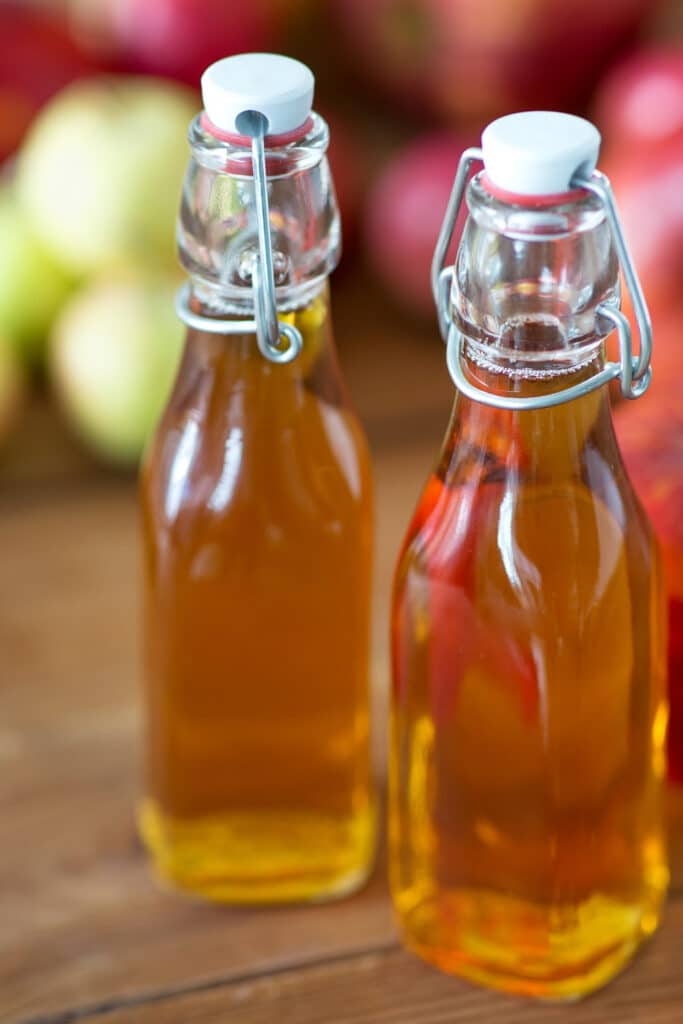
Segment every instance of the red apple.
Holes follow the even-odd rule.
[[[344,250],[348,252],[355,244],[357,237],[362,204],[367,160],[362,142],[354,133],[348,122],[337,112],[330,112],[324,108],[319,111],[328,123],[330,134],[328,158],[341,218]]]
[[[651,46],[637,51],[616,65],[604,78],[598,91],[595,104],[595,120],[608,144],[634,150],[664,141],[683,133],[683,44],[667,46]]]
[[[128,70],[171,77],[198,86],[201,75],[205,68],[216,60],[239,52],[269,49],[272,44],[276,18],[271,0],[243,0],[231,3],[224,0],[101,0],[102,11],[92,10],[90,23],[86,20],[87,4],[80,0],[74,9],[82,26],[89,27],[94,45],[108,48],[110,53],[117,53]]]
[[[655,145],[635,145],[628,149],[620,148],[607,152],[601,166],[612,182],[629,245],[648,300],[655,306],[670,302],[679,305],[683,278],[683,133]]]
[[[612,0],[608,3],[594,0],[514,0],[371,0],[333,0],[332,11],[345,40],[347,57],[392,96],[419,113],[429,111],[479,120],[523,108],[572,107],[587,99],[605,64],[634,34],[651,8],[651,0]]]
[[[368,196],[365,234],[366,246],[371,263],[387,289],[399,304],[417,314],[435,316],[430,280],[431,260],[450,194],[461,153],[473,141],[442,134],[424,136],[394,156],[384,168]],[[449,257],[453,261],[466,214],[463,203]]]
[[[72,80],[92,72],[93,66],[71,39],[66,28],[56,18],[16,2],[0,4],[0,161],[12,153],[20,142],[33,116],[49,98]]]
[[[683,341],[683,314],[679,313],[656,317],[653,364],[654,369],[653,384],[644,397],[634,402],[623,403],[615,412],[615,426],[629,474],[654,526],[661,547],[669,602],[669,691],[670,697],[669,772],[673,780],[683,784],[683,515],[683,407],[678,380],[681,345]]]

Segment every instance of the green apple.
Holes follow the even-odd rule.
[[[171,275],[151,278],[126,277],[95,280],[68,302],[55,324],[51,339],[49,367],[52,381],[68,417],[77,433],[103,458],[123,464],[133,464],[139,459],[146,441],[157,422],[169,395],[179,362],[184,331],[174,312],[174,295],[177,282]]]
[[[17,187],[21,202],[40,238],[68,268],[77,274],[136,265],[143,267],[175,264],[175,223],[188,156],[187,128],[199,105],[194,92],[162,80],[120,75],[81,80],[64,89],[44,108],[30,131],[17,161]]]
[[[70,286],[69,276],[30,229],[9,188],[0,186],[0,334],[13,344],[22,361],[30,365],[38,365],[42,359],[51,323],[59,307],[65,299]]]
[[[0,446],[14,427],[26,391],[26,380],[22,367],[12,344],[5,338],[0,337]]]

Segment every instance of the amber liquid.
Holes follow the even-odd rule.
[[[408,946],[441,968],[502,990],[548,998],[575,999],[607,981],[656,927],[667,876],[660,807],[666,725],[663,597],[651,531],[621,466],[605,394],[596,392],[570,403],[539,411],[505,412],[459,398],[439,465],[427,484],[405,542],[395,581],[393,624],[394,681],[391,776],[391,885],[399,922]],[[565,386],[567,381],[514,380],[470,366],[480,385],[523,395]]]
[[[140,811],[141,832],[159,874],[174,884],[213,899],[240,902],[328,899],[353,889],[367,877],[373,856],[375,815],[370,778],[368,704],[368,664],[372,505],[369,459],[362,432],[342,393],[330,333],[326,290],[305,309],[287,317],[303,331],[304,350],[294,363],[277,367],[260,356],[253,336],[225,337],[191,332],[174,394],[145,461],[141,484],[145,550],[147,739],[146,746],[146,795]]]

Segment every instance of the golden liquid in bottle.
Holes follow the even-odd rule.
[[[406,943],[423,957],[446,970],[503,990],[548,998],[577,998],[606,982],[655,928],[668,877],[661,828],[660,785],[663,772],[665,730],[663,603],[656,552],[650,530],[621,467],[604,393],[595,392],[570,403],[537,411],[505,412],[459,398],[439,467],[428,483],[407,536],[396,575],[393,623],[394,691],[391,766],[390,868],[393,897]],[[520,379],[516,394],[537,394],[544,384]],[[478,382],[494,388],[501,378],[480,370]]]
[[[191,332],[175,392],[145,462],[141,482],[144,529],[146,613],[147,790],[140,814],[141,832],[159,874],[174,884],[213,899],[235,902],[264,902],[331,898],[352,890],[367,877],[373,856],[375,823],[369,760],[368,669],[372,504],[369,458],[360,425],[344,401],[330,335],[326,289],[306,308],[285,317],[302,331],[305,348],[293,363],[276,367],[259,354],[254,336],[226,337]]]

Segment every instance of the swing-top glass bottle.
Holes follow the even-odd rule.
[[[141,832],[158,873],[172,883],[209,898],[239,903],[333,898],[354,889],[367,877],[373,856],[375,823],[369,756],[368,669],[372,512],[370,464],[363,432],[347,400],[332,340],[327,276],[337,263],[340,249],[339,217],[326,157],[328,127],[311,109],[313,79],[307,67],[283,57],[262,54],[231,57],[209,68],[202,81],[205,110],[190,126],[191,153],[178,224],[179,251],[191,280],[179,297],[178,310],[190,329],[173,394],[145,458],[141,483],[145,562],[146,791],[140,814]]]
[[[391,756],[390,874],[394,901],[406,943],[441,968],[500,989],[548,998],[577,998],[608,980],[656,927],[667,879],[660,804],[666,724],[664,606],[658,556],[652,530],[627,478],[613,432],[607,383],[619,377],[625,398],[637,397],[649,379],[650,331],[647,310],[624,243],[608,181],[595,170],[600,136],[590,123],[568,115],[537,112],[506,117],[486,129],[481,150],[464,154],[435,259],[433,282],[457,394],[445,442],[408,530],[395,578],[393,618],[394,687]],[[485,168],[466,186],[469,215],[453,271],[442,266],[471,163],[483,157]],[[640,330],[640,354],[632,355],[629,323],[619,310],[619,264],[630,287]],[[605,362],[605,339],[616,326],[621,344],[620,363]]]

